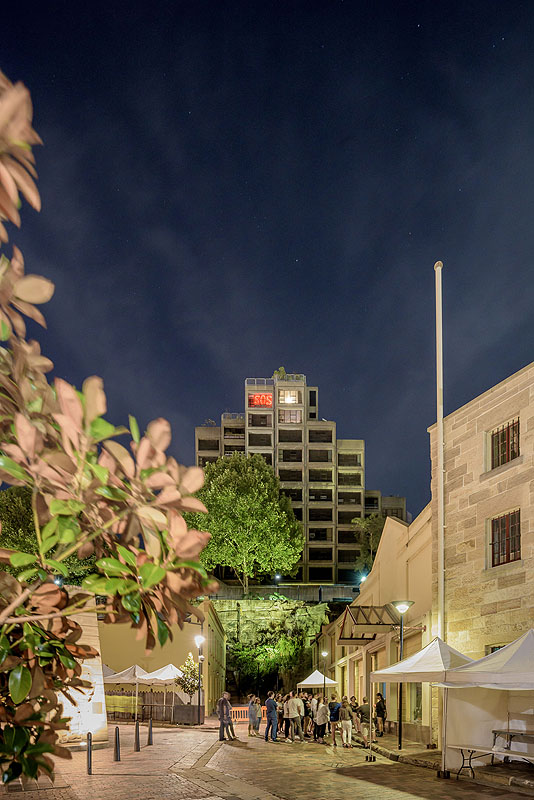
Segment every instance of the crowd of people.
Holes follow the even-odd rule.
[[[369,741],[384,735],[387,714],[385,700],[381,693],[377,693],[373,710],[366,696],[360,705],[354,696],[337,698],[333,693],[328,701],[326,695],[292,691],[285,695],[269,690],[266,701],[266,728],[261,734],[262,708],[260,697],[251,694],[248,698],[248,737],[264,736],[265,741],[294,743],[297,738],[300,742],[312,742],[324,745],[329,734],[332,746],[337,746],[337,733],[343,747],[351,749],[358,733],[361,737],[364,747],[368,747]],[[217,711],[220,722],[219,737],[220,741],[236,739],[232,719],[232,709],[229,692],[224,692],[217,705]]]

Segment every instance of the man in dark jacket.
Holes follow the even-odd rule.
[[[269,730],[271,730],[271,738],[273,742],[277,742],[277,729],[278,725],[277,712],[277,704],[274,698],[274,691],[269,691],[267,696],[266,705],[266,710],[267,722],[265,732],[265,741],[268,741]]]
[[[217,703],[217,713],[220,721],[219,736],[219,741],[224,741],[226,732],[229,740],[236,739],[231,718],[231,711],[230,696],[228,692],[223,692]]]

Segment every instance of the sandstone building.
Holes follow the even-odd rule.
[[[513,640],[534,625],[534,364],[530,364],[447,416],[444,421],[445,461],[445,638],[450,644],[471,657],[478,658]],[[436,425],[429,428],[432,464],[433,580],[434,610],[437,605],[437,461]]]

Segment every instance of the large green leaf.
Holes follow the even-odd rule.
[[[76,660],[71,656],[67,652],[59,654],[59,658],[62,664],[66,667],[70,669],[75,669],[77,664]]]
[[[22,583],[22,582],[26,582],[30,580],[37,575],[38,570],[35,568],[29,568],[31,569],[24,570],[16,576],[18,581]]]
[[[67,515],[69,516],[77,514],[85,508],[85,503],[73,499],[71,500],[53,500],[50,504],[50,512],[54,515]]]
[[[136,558],[134,553],[122,545],[117,545],[117,550],[127,563],[136,568]]]
[[[115,487],[104,485],[105,486],[98,487],[95,491],[95,493],[107,499],[116,500],[122,500],[127,499],[128,495],[125,491]]]
[[[106,484],[109,477],[109,470],[101,465],[89,463],[89,468],[102,484]]]
[[[15,552],[10,557],[10,562],[13,567],[24,567],[34,563],[37,559],[37,556],[33,554],[19,552]]]
[[[140,439],[140,433],[137,421],[135,417],[129,414],[130,433],[131,431],[132,438],[134,442],[139,443]]]
[[[27,696],[31,690],[32,682],[31,672],[27,667],[22,664],[19,664],[10,671],[8,684],[10,694],[15,704],[20,704]]]
[[[14,461],[4,454],[0,454],[0,469],[15,478],[23,481],[27,480],[28,476],[24,469],[21,467]]]
[[[129,566],[124,564],[115,558],[109,557],[105,557],[100,559],[96,562],[98,567],[100,567],[106,574],[114,576],[126,574],[130,574],[131,570]]]
[[[98,441],[108,438],[114,435],[116,430],[114,425],[111,424],[101,417],[98,417],[93,420],[90,427],[90,431],[92,438]]]
[[[96,594],[106,594],[106,584],[108,579],[104,576],[95,573],[90,575],[83,579],[82,583],[82,587],[84,590],[93,592]]]
[[[49,558],[45,559],[46,564],[62,574],[64,577],[68,577],[68,568],[62,563],[56,560]]]
[[[0,634],[0,664],[2,663],[10,651],[10,643],[8,639],[4,634]]]
[[[21,726],[17,726],[13,727],[9,726],[4,729],[4,747],[7,752],[17,756],[29,741],[29,731]]]
[[[157,633],[159,642],[161,646],[164,646],[169,636],[169,631],[165,623],[157,615]]]
[[[45,554],[55,547],[59,540],[59,534],[55,534],[45,540],[42,545],[41,550],[42,553]]]
[[[49,537],[50,537],[56,532],[58,525],[58,517],[54,517],[48,521],[46,524],[41,530],[41,537],[43,541]]]
[[[158,565],[150,562],[149,562],[142,565],[139,571],[141,582],[144,589],[147,589],[161,581],[166,576],[166,570]]]
[[[141,602],[140,597],[138,593],[132,593],[125,595],[121,598],[121,602],[124,608],[128,611],[134,613],[139,611],[141,606]]]

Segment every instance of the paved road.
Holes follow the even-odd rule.
[[[61,762],[56,788],[42,786],[42,790],[25,792],[18,796],[27,800],[166,800],[284,800],[416,800],[424,798],[435,800],[483,800],[491,798],[524,800],[524,795],[481,786],[467,781],[439,781],[432,771],[393,762],[378,756],[376,763],[366,763],[364,751],[357,749],[347,750],[311,744],[266,743],[261,739],[249,738],[242,731],[238,742],[219,744],[216,731],[177,729],[154,729],[154,747],[143,747],[141,753],[133,753],[133,728],[125,726],[121,728],[122,761],[114,764],[112,749],[95,751],[92,777],[85,774],[85,752],[75,753],[72,762]],[[145,730],[141,741],[147,740]]]

